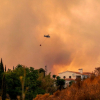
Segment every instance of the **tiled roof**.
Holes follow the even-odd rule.
[[[93,74],[90,72],[82,72],[85,74]]]
[[[67,78],[64,80],[70,80],[68,81],[72,80],[76,80],[71,78]]]

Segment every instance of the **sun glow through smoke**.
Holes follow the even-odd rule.
[[[56,74],[62,71],[70,70],[77,71],[78,68],[83,68],[84,71],[93,71],[96,66],[98,66],[97,62],[100,61],[100,44],[99,46],[100,38],[100,14],[98,13],[100,10],[100,3],[99,1],[89,0],[79,1],[81,0],[51,0],[49,1],[45,0],[41,2],[41,0],[36,0],[30,1],[22,0],[18,1],[14,0],[1,0],[0,5],[1,9],[0,10],[0,48],[0,54],[5,64],[10,68],[17,65],[18,64],[23,64],[27,66],[31,66],[37,69],[42,67],[43,69],[46,64],[48,67],[48,72],[56,73]],[[51,38],[44,41],[44,36],[45,34],[49,34]],[[39,45],[42,43],[42,44],[41,48]]]

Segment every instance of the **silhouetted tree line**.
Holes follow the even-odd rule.
[[[0,91],[1,94],[0,95],[2,96],[2,100],[5,100],[6,98],[6,81],[4,72],[4,68],[2,60],[2,59],[1,57],[0,70],[0,89],[1,93]],[[6,70],[6,65],[5,68]]]
[[[11,99],[15,100],[19,98],[23,98],[23,100],[25,99],[26,100],[31,100],[36,97],[37,94],[43,94],[48,93],[52,94],[59,89],[59,90],[63,89],[64,81],[63,79],[60,79],[60,77],[55,75],[54,74],[52,79],[51,77],[51,73],[50,73],[47,75],[45,75],[45,70],[42,68],[36,70],[35,71],[33,67],[26,67],[22,65],[18,64],[15,68],[13,65],[13,70],[10,69],[6,70],[6,66],[5,64],[5,69],[2,61],[2,57],[1,59],[0,68],[0,95],[2,98],[2,100],[5,100],[7,98],[13,100]],[[56,84],[55,88],[54,86],[54,81]]]

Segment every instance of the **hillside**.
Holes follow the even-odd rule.
[[[70,87],[61,91],[58,91],[56,92],[52,95],[47,94],[47,93],[43,95],[36,95],[38,96],[34,99],[32,100],[100,100],[100,76],[97,76],[97,77],[93,75],[89,78],[84,80],[85,81],[79,81],[78,79],[77,83],[72,83],[74,84]]]

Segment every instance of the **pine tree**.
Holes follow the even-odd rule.
[[[2,59],[1,57],[0,69],[1,72],[4,72],[3,61],[2,63]]]
[[[6,71],[6,64],[5,66],[5,73]]]
[[[3,75],[2,84],[2,100],[5,100],[6,98],[6,82],[5,75]]]
[[[13,65],[13,69],[14,71],[14,67]]]
[[[1,57],[0,69],[0,88],[1,90],[2,83],[2,79],[4,71],[3,62],[2,63],[2,59]]]

